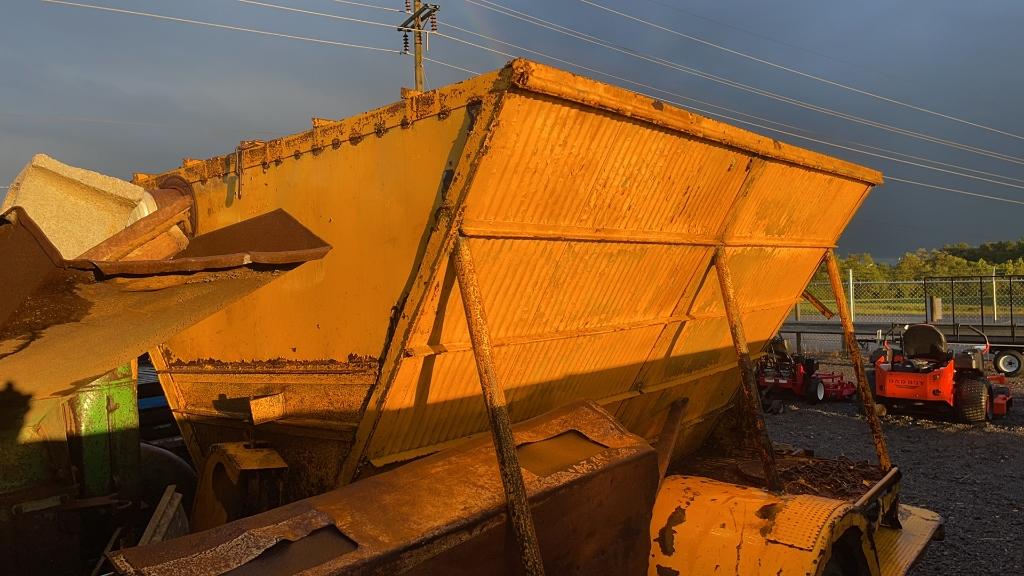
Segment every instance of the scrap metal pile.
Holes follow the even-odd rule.
[[[112,563],[121,574],[513,574],[713,572],[727,560],[740,573],[835,568],[853,553],[875,572],[903,572],[935,531],[937,515],[899,503],[899,471],[890,460],[874,410],[866,411],[880,465],[887,473],[856,501],[848,500],[861,469],[844,462],[825,466],[776,457],[764,427],[752,357],[778,330],[823,260],[840,294],[833,246],[880,176],[878,172],[713,121],[641,95],[528,61],[517,59],[503,69],[429,92],[407,91],[400,102],[339,121],[315,119],[311,130],[270,141],[244,141],[228,154],[118,183],[38,159],[33,187],[20,182],[11,192],[26,201],[0,217],[0,269],[20,290],[0,305],[0,380],[27,400],[27,409],[7,420],[0,456],[24,464],[0,485],[0,545],[20,574],[73,574],[75,565]],[[147,351],[196,472],[195,487],[142,490],[138,425],[132,358]],[[717,433],[753,447],[768,490],[664,473],[687,462]],[[94,237],[75,233],[95,213],[104,226]],[[836,496],[826,499],[781,493],[786,486]],[[182,529],[186,515],[191,535],[165,541],[169,525]],[[770,525],[757,511],[768,504],[779,513]],[[654,558],[652,531],[666,535]],[[97,209],[95,197],[111,199],[112,211]],[[867,383],[856,382],[868,407]]]

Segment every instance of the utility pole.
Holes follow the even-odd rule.
[[[413,42],[414,70],[414,89],[418,92],[422,92],[424,88],[423,53],[424,49],[423,34],[423,24],[429,20],[433,30],[436,30],[436,14],[439,10],[439,6],[435,4],[425,4],[418,0],[412,0],[410,4],[407,0],[406,9],[411,12],[409,16],[398,28],[404,35],[403,51],[408,54],[408,32],[412,32],[414,37]]]

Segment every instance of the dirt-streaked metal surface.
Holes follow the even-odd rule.
[[[268,576],[302,573],[310,576],[334,574],[405,574],[457,576],[519,574],[518,554],[506,516],[505,501],[490,438],[484,438],[328,493],[170,542],[113,552],[111,558],[119,573],[129,575],[174,576],[258,574]],[[593,404],[577,404],[517,425],[514,431],[547,574],[641,574],[646,568],[651,544],[647,536],[658,483],[657,453],[642,439],[625,431],[608,413]]]
[[[32,398],[34,406],[46,398],[68,394],[113,367],[133,359],[146,350],[305,261],[322,257],[330,248],[284,212],[277,211],[223,230],[221,234],[245,237],[274,230],[277,249],[258,252],[219,251],[226,244],[207,242],[201,237],[176,258],[160,260],[111,261],[64,260],[24,209],[14,208],[0,216],[0,282],[5,290],[0,309],[0,382]],[[26,424],[36,421],[31,414],[23,414]]]
[[[692,450],[736,394],[734,359],[711,257],[716,246],[724,245],[731,263],[744,327],[753,349],[775,332],[821,261],[880,176],[877,172],[729,126],[618,88],[520,59],[505,68],[342,121],[316,121],[313,130],[269,142],[250,143],[238,154],[193,162],[162,176],[140,176],[139,183],[152,186],[172,174],[192,184],[201,233],[278,206],[286,208],[339,250],[251,295],[160,346],[161,379],[196,458],[202,458],[212,430],[239,420],[227,412],[209,411],[213,378],[229,378],[237,394],[286,394],[289,413],[296,394],[307,397],[301,410],[283,417],[306,421],[302,438],[341,423],[354,435],[350,442],[323,446],[345,454],[340,471],[329,458],[281,451],[291,469],[305,469],[310,475],[345,483],[365,472],[430,453],[487,429],[462,304],[448,260],[455,235],[464,235],[475,258],[499,377],[515,422],[579,399],[596,399],[639,434],[656,434],[670,404],[683,397],[690,399],[679,439],[680,450]],[[276,360],[293,368],[296,381],[317,381],[307,392],[274,384],[263,366]],[[336,374],[345,400],[321,396]],[[350,359],[380,359],[362,371],[350,369]],[[258,431],[264,440],[284,439]]]

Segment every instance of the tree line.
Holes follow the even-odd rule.
[[[870,254],[864,253],[851,254],[838,259],[844,280],[851,269],[856,281],[912,281],[930,277],[959,276],[1024,275],[1024,239],[1016,241],[1004,241],[985,243],[978,246],[971,246],[965,243],[949,244],[938,250],[921,249],[905,253],[894,263],[876,262]],[[814,282],[827,282],[827,275],[823,266],[815,275]]]

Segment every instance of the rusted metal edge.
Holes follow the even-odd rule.
[[[640,95],[627,89],[604,83],[524,59],[516,59],[507,64],[512,70],[512,82],[514,87],[571,101],[605,110],[743,150],[753,154],[876,185],[883,183],[882,174],[875,170],[785,143],[690,112],[659,100]]]
[[[752,241],[723,241],[720,236],[700,236],[682,233],[648,233],[631,230],[604,228],[591,228],[505,222],[466,220],[461,227],[461,232],[465,237],[487,239],[511,239],[603,243],[648,244],[703,247],[748,247],[814,249],[826,249],[835,247],[835,243],[823,243],[819,241],[796,242],[767,239]]]
[[[763,413],[751,355],[748,348],[741,316],[737,308],[735,293],[725,248],[719,247],[716,252],[714,262],[720,285],[724,305],[741,375],[742,407],[745,417],[748,438],[756,448],[762,461],[768,489],[774,492],[781,491],[782,485],[776,464],[774,452],[763,417]]]
[[[655,447],[658,455],[659,482],[665,478],[682,426],[686,406],[689,400],[687,397],[674,401],[670,407]]]
[[[304,437],[323,438],[342,440],[349,438],[356,429],[356,424],[325,419],[307,418],[293,418],[285,417],[274,421],[260,424],[260,430],[274,431],[287,435]],[[238,412],[227,412],[197,407],[171,409],[172,413],[208,421],[199,423],[213,423],[230,428],[249,429],[251,424],[248,420],[249,414]]]
[[[867,505],[868,503],[893,486],[901,479],[902,473],[898,467],[893,466],[888,472],[854,503],[854,507],[861,508]]]
[[[54,266],[59,267],[66,267],[66,261],[61,255],[59,251],[49,239],[45,233],[31,217],[25,209],[19,206],[15,206],[0,215],[0,221],[6,221],[13,225],[21,226],[30,234],[44,253]]]
[[[421,447],[401,451],[370,459],[369,463],[378,468],[427,456],[443,450],[457,446],[472,440],[482,438],[490,435],[489,429],[477,433]],[[731,407],[734,399],[731,398],[721,406],[708,410],[693,418],[682,420],[682,428],[686,429],[704,422],[710,419],[717,418]],[[636,397],[644,394],[644,392],[632,391],[591,401],[602,407],[626,399]],[[671,387],[677,386],[696,379],[696,378],[683,381],[674,382]],[[733,369],[735,366],[727,366],[726,369]],[[660,391],[667,388],[659,388],[654,391]],[[541,438],[533,441],[543,440],[547,438]]]
[[[75,260],[100,261],[117,261],[128,255],[134,250],[164,233],[174,226],[187,220],[192,207],[192,198],[179,195],[168,205],[162,207],[147,217],[143,218],[90,249]]]
[[[153,546],[127,549],[110,554],[121,573],[154,576],[176,576],[182,574],[221,574],[245,564],[282,540],[298,541],[319,528],[333,527],[354,544],[355,549],[307,569],[301,574],[383,574],[370,560],[381,555],[397,554],[397,562],[389,563],[387,574],[414,573],[420,563],[464,541],[470,536],[506,523],[505,515],[494,513],[501,500],[480,493],[480,483],[458,488],[453,501],[463,503],[462,507],[435,508],[436,518],[418,526],[415,534],[406,533],[396,536],[364,524],[361,519],[375,511],[352,513],[354,502],[367,502],[367,496],[398,486],[407,486],[411,479],[433,478],[438,469],[437,462],[426,459],[388,473],[390,477],[377,475],[346,489],[307,498],[257,515]],[[568,405],[517,425],[516,436],[521,443],[548,439],[571,429],[606,448],[569,469],[546,476],[529,475],[527,486],[534,506],[540,504],[574,479],[592,478],[602,470],[602,462],[643,457],[654,452],[642,439],[619,426],[607,412],[590,401]],[[491,461],[489,441],[482,440],[443,458],[451,470],[464,470],[468,462],[487,462],[484,476],[489,478],[496,469]],[[388,518],[398,518],[409,509],[400,504],[381,512]],[[482,484],[497,487],[491,479]]]
[[[368,461],[369,446],[382,416],[384,407],[404,356],[404,348],[414,327],[422,315],[441,266],[450,257],[463,215],[463,201],[471,186],[482,159],[486,154],[493,132],[493,123],[500,114],[509,81],[507,69],[494,77],[489,96],[480,102],[479,116],[474,120],[452,179],[445,192],[410,293],[402,299],[398,325],[385,345],[381,369],[376,383],[370,388],[363,406],[363,415],[353,447],[343,464],[338,485],[348,484],[357,476],[362,465]]]
[[[321,258],[331,250],[331,246],[307,230],[283,210],[275,210],[288,218],[281,222],[293,222],[297,233],[300,229],[321,245],[313,248],[272,252],[249,252],[163,260],[116,261],[97,261],[85,259],[65,260],[43,231],[34,221],[25,209],[16,206],[0,215],[0,219],[20,224],[34,237],[41,248],[56,267],[88,271],[108,276],[169,274],[197,272],[206,270],[232,268],[243,266],[264,264],[277,265],[297,264]]]
[[[542,334],[528,334],[494,339],[491,344],[495,348],[539,343],[642,329],[657,326],[665,326],[680,322],[707,320],[727,317],[724,311],[717,313],[708,313],[679,315],[626,323],[604,325],[575,330],[571,330]],[[472,342],[453,342],[447,343],[420,345],[404,349],[406,357],[421,357],[441,355],[447,353],[468,351],[472,349]],[[785,298],[739,309],[742,314],[771,310],[784,307],[791,308],[795,302],[790,298]]]
[[[273,221],[274,226],[285,235],[311,247],[270,251],[256,250],[197,256],[188,256],[191,246],[202,241],[203,235],[193,239],[192,244],[178,257],[165,260],[115,261],[72,260],[68,263],[69,267],[88,270],[93,269],[106,275],[159,274],[185,273],[211,269],[221,269],[252,265],[295,265],[321,258],[331,250],[331,246],[307,229],[284,210],[278,209],[257,217],[222,228],[210,234],[230,234],[234,232],[254,234],[259,230],[247,230],[257,219],[266,222]]]
[[[248,530],[219,544],[190,556],[174,558],[138,572],[129,560],[132,556],[138,554],[137,549],[130,549],[113,552],[108,557],[120,573],[168,576],[175,574],[223,574],[255,558],[265,550],[282,541],[298,541],[318,529],[335,524],[333,518],[322,510],[312,508],[294,516],[286,517],[280,522]]]
[[[512,432],[511,421],[502,384],[497,378],[492,356],[492,350],[484,306],[479,289],[472,253],[465,238],[457,235],[451,263],[455,266],[481,387],[509,515],[519,549],[522,567],[527,576],[543,576],[545,572],[531,510]]]
[[[427,112],[419,112],[411,118],[406,115],[396,116],[396,120],[378,127],[375,122],[379,116],[392,113],[397,107],[408,108],[405,102],[394,103],[349,118],[333,121],[318,119],[313,129],[247,147],[240,151],[203,160],[187,159],[181,167],[158,174],[136,174],[132,182],[148,187],[156,186],[163,178],[177,174],[189,183],[235,175],[238,156],[242,157],[241,169],[262,168],[330,146],[334,148],[372,136],[377,129],[389,130],[406,126],[413,122],[434,116],[445,117],[452,109],[466,107],[471,100],[485,97],[484,91],[467,92],[477,82],[490,86],[489,92],[508,89],[499,80],[512,76],[512,85],[521,89],[557,97],[609,111],[733,147],[762,156],[873,184],[882,184],[882,175],[877,171],[788,144],[716,121],[628,90],[523,59],[516,59],[501,69],[415,96],[416,101],[434,99]],[[424,108],[416,104],[413,108],[418,111]]]
[[[356,145],[364,138],[374,137],[382,131],[407,128],[416,122],[431,118],[447,118],[453,109],[464,108],[483,98],[489,93],[506,90],[508,85],[503,79],[507,74],[503,68],[430,91],[353,116],[339,120],[313,119],[311,129],[271,140],[256,142],[227,154],[201,160],[186,158],[180,167],[157,174],[135,173],[133,183],[147,187],[163,186],[166,178],[176,176],[189,183],[203,182],[213,178],[231,177],[251,169],[267,169],[276,164],[329,148],[338,149],[345,144]],[[475,90],[477,85],[488,87],[483,90]],[[241,157],[241,170],[236,168]]]
[[[806,300],[823,316],[827,319],[832,319],[836,314],[815,296],[807,290],[804,290],[801,295],[802,298]]]
[[[832,250],[827,250],[824,257],[832,290],[836,300],[836,305],[843,329],[844,342],[853,367],[864,413],[869,426],[876,454],[881,468],[885,471],[890,470],[893,466],[888,450],[886,441],[877,412],[873,396],[868,384],[862,356],[856,338],[853,325],[843,287],[837,260]]]

